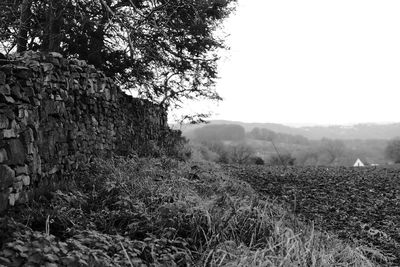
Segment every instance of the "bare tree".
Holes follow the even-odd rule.
[[[387,145],[385,150],[385,154],[386,158],[391,160],[396,163],[400,163],[400,138],[395,138],[397,139],[390,140]]]
[[[241,164],[247,163],[254,154],[254,149],[248,145],[247,145],[243,143],[241,144],[235,145],[230,148],[230,155],[232,162],[236,163]]]

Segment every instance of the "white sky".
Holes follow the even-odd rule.
[[[209,106],[215,114],[211,119],[224,119],[251,122],[271,122],[291,124],[344,124],[368,122],[400,122],[400,0],[313,0],[239,0],[237,11],[226,21],[225,32],[229,34],[227,42],[231,49],[220,63],[220,68],[217,90],[225,100],[217,106],[213,105]]]

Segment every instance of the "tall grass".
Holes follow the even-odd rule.
[[[246,183],[229,178],[217,165],[211,163],[179,162],[168,158],[150,159],[132,157],[107,160],[96,160],[79,171],[75,178],[75,184],[69,192],[54,192],[49,209],[36,209],[37,217],[44,218],[50,214],[53,225],[49,225],[49,231],[67,244],[71,244],[72,250],[57,256],[61,259],[55,263],[62,264],[63,257],[80,254],[85,259],[80,250],[86,255],[96,255],[88,258],[85,262],[89,265],[89,258],[94,266],[102,264],[118,266],[140,266],[144,264],[150,266],[378,266],[377,262],[385,262],[389,261],[379,251],[369,248],[346,244],[335,237],[315,230],[312,224],[302,223],[282,205],[268,198],[262,198]],[[28,225],[27,215],[22,212],[18,220]],[[58,227],[64,234],[67,230],[69,235],[61,235],[51,230]],[[3,247],[19,238],[13,235]],[[111,247],[119,248],[118,252],[113,255]],[[4,248],[0,253],[0,258],[5,257]],[[18,258],[17,251],[10,259]]]

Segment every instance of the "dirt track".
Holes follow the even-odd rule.
[[[302,218],[306,220],[313,220],[319,229],[329,231],[337,234],[339,238],[358,242],[379,248],[387,256],[393,257],[393,266],[400,266],[400,170],[392,168],[355,168],[333,167],[329,168],[323,167],[290,167],[286,169],[277,167],[241,166],[225,165],[224,170],[233,176],[249,182],[258,192],[286,202]]]

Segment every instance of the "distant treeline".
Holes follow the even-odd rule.
[[[323,138],[319,140],[310,140],[303,136],[284,133],[280,133],[264,128],[255,127],[251,131],[246,132],[244,126],[233,124],[212,124],[193,130],[190,139],[195,143],[194,145],[198,158],[219,162],[228,163],[259,163],[264,162],[270,165],[298,165],[329,166],[352,166],[357,158],[361,158],[363,162],[372,163],[382,163],[386,162],[385,156],[395,162],[400,162],[400,156],[396,157],[391,154],[400,155],[400,149],[393,145],[393,149],[385,151],[388,140],[346,140]],[[396,150],[396,154],[391,152]]]
[[[282,133],[278,133],[264,128],[253,128],[250,132],[246,133],[244,127],[239,125],[231,124],[214,124],[210,125],[207,125],[203,127],[195,129],[193,135],[194,139],[201,141],[243,141],[246,137],[250,139],[260,140],[281,143],[304,145],[309,145],[309,141],[306,137],[299,135],[294,135]]]
[[[203,127],[194,130],[194,139],[201,141],[223,141],[221,140],[230,141],[240,141],[244,139],[246,135],[245,130],[242,126],[233,124],[225,124],[217,125],[219,124],[207,125]]]
[[[293,144],[304,145],[309,145],[309,141],[306,137],[299,135],[294,135],[282,133],[277,133],[271,130],[270,130],[263,128],[257,128],[257,127],[253,129],[248,133],[248,137],[252,139],[261,140],[279,143]]]

